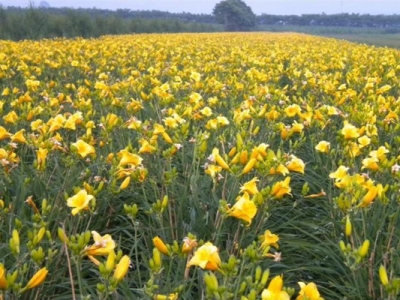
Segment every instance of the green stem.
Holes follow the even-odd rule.
[[[83,284],[81,270],[81,257],[79,257],[74,259],[76,266],[78,280],[79,292],[82,298],[83,292]]]

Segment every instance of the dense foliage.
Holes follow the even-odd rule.
[[[9,8],[5,9],[0,7],[0,39],[20,40],[25,39],[36,39],[60,37],[98,37],[102,35],[113,34],[142,33],[194,32],[203,32],[218,31],[222,30],[221,26],[215,24],[211,24],[210,17],[206,17],[202,18],[202,16],[192,17],[197,15],[174,14],[159,12],[138,12],[126,14],[124,9],[113,12],[105,10],[89,9],[55,9],[51,8],[47,9],[31,7],[27,9],[15,8]]]
[[[330,39],[297,34],[197,34],[110,36],[97,39],[64,39],[18,42],[0,41],[0,294],[5,299],[245,299],[375,299],[398,299],[400,288],[399,272],[400,222],[399,216],[400,150],[399,98],[400,52],[392,49],[376,48]]]
[[[256,22],[256,17],[252,10],[244,1],[238,0],[225,0],[216,4],[213,10],[213,13],[216,19],[219,23],[224,25],[226,31],[249,31],[255,28]]]

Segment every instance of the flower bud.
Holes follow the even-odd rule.
[[[385,286],[387,286],[389,283],[389,281],[385,267],[382,264],[379,269],[379,275],[381,283]]]
[[[364,258],[368,253],[369,248],[370,244],[369,240],[365,240],[359,250],[358,254],[359,254],[361,258]]]
[[[352,231],[352,225],[349,217],[347,214],[346,218],[345,229],[345,234],[348,238],[351,235]]]

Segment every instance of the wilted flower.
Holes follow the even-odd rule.
[[[114,241],[111,236],[111,235],[107,234],[103,236],[102,236],[97,232],[92,230],[92,234],[94,242],[93,246],[87,247],[83,252],[89,256],[103,256],[107,255],[112,251],[115,249],[116,245]]]

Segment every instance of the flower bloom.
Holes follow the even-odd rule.
[[[188,262],[187,267],[195,266],[199,266],[203,269],[210,270],[217,270],[221,264],[221,261],[218,252],[218,248],[211,243],[212,242],[208,242],[204,244],[204,245],[197,249],[190,261]]]
[[[24,288],[23,290],[31,289],[38,286],[39,285],[45,280],[48,273],[48,272],[47,268],[43,268],[36,272]]]
[[[358,132],[358,129],[353,125],[348,123],[342,128],[341,132],[345,139],[354,139],[359,137],[360,136]]]
[[[316,150],[323,153],[328,153],[330,148],[330,142],[324,141],[320,141],[315,147]]]
[[[279,241],[279,236],[275,234],[272,234],[270,230],[266,230],[263,236],[260,237],[261,241],[261,248],[265,248],[271,246],[275,247],[277,250],[279,247],[280,246],[276,243]]]
[[[290,298],[286,291],[282,291],[283,283],[283,281],[282,276],[275,276],[271,281],[267,289],[264,289],[261,296],[263,300],[290,300]]]
[[[257,212],[257,208],[254,202],[249,199],[249,194],[245,192],[243,196],[238,197],[238,199],[236,203],[227,212],[228,215],[244,221],[249,225],[251,224],[252,220],[256,214]]]
[[[94,147],[81,140],[76,141],[78,142],[72,144],[72,146],[74,146],[76,148],[79,155],[84,158],[89,155],[94,154],[95,154],[95,150]]]
[[[127,165],[132,165],[136,167],[140,165],[141,164],[143,159],[139,156],[135,154],[133,154],[128,151],[124,149],[125,150],[121,150],[119,153],[121,156],[120,161],[118,167],[124,166]]]
[[[349,168],[344,166],[340,166],[335,172],[331,173],[330,173],[329,177],[333,179],[340,180],[342,180],[345,176],[346,178],[347,172]]]
[[[172,293],[168,295],[166,295],[158,294],[154,296],[154,300],[177,300],[178,298],[178,293]]]
[[[88,210],[89,208],[89,203],[94,197],[93,195],[89,195],[85,189],[82,189],[75,195],[67,199],[67,206],[72,207],[73,207],[72,211],[72,215],[74,215],[74,216],[82,210]]]
[[[98,256],[103,256],[107,255],[112,251],[113,251],[116,246],[115,242],[109,234],[102,236],[97,232],[96,231],[92,231],[93,238],[95,242],[93,245],[85,249],[85,253],[88,255],[93,256],[93,255]]]
[[[291,190],[290,186],[289,186],[291,178],[290,177],[286,177],[284,181],[280,181],[276,183],[275,184],[272,188],[271,193],[271,195],[277,199],[279,199],[283,198],[284,195],[289,194],[290,194]]]
[[[129,268],[131,262],[129,256],[125,255],[121,258],[121,259],[117,265],[113,275],[113,278],[117,280],[118,282],[122,280],[125,276]]]
[[[245,183],[240,189],[240,191],[246,193],[246,192],[250,194],[250,195],[254,195],[258,193],[259,192],[257,187],[256,182],[258,182],[259,181],[257,177],[256,177],[251,180]]]
[[[291,161],[288,162],[286,166],[289,171],[297,172],[300,173],[304,174],[305,165],[303,161],[303,160],[300,159],[294,156],[293,156],[291,160]]]
[[[299,285],[301,289],[297,298],[295,299],[298,300],[324,300],[321,296],[320,298],[320,294],[315,283],[308,283],[307,285],[303,282],[298,282]]]

